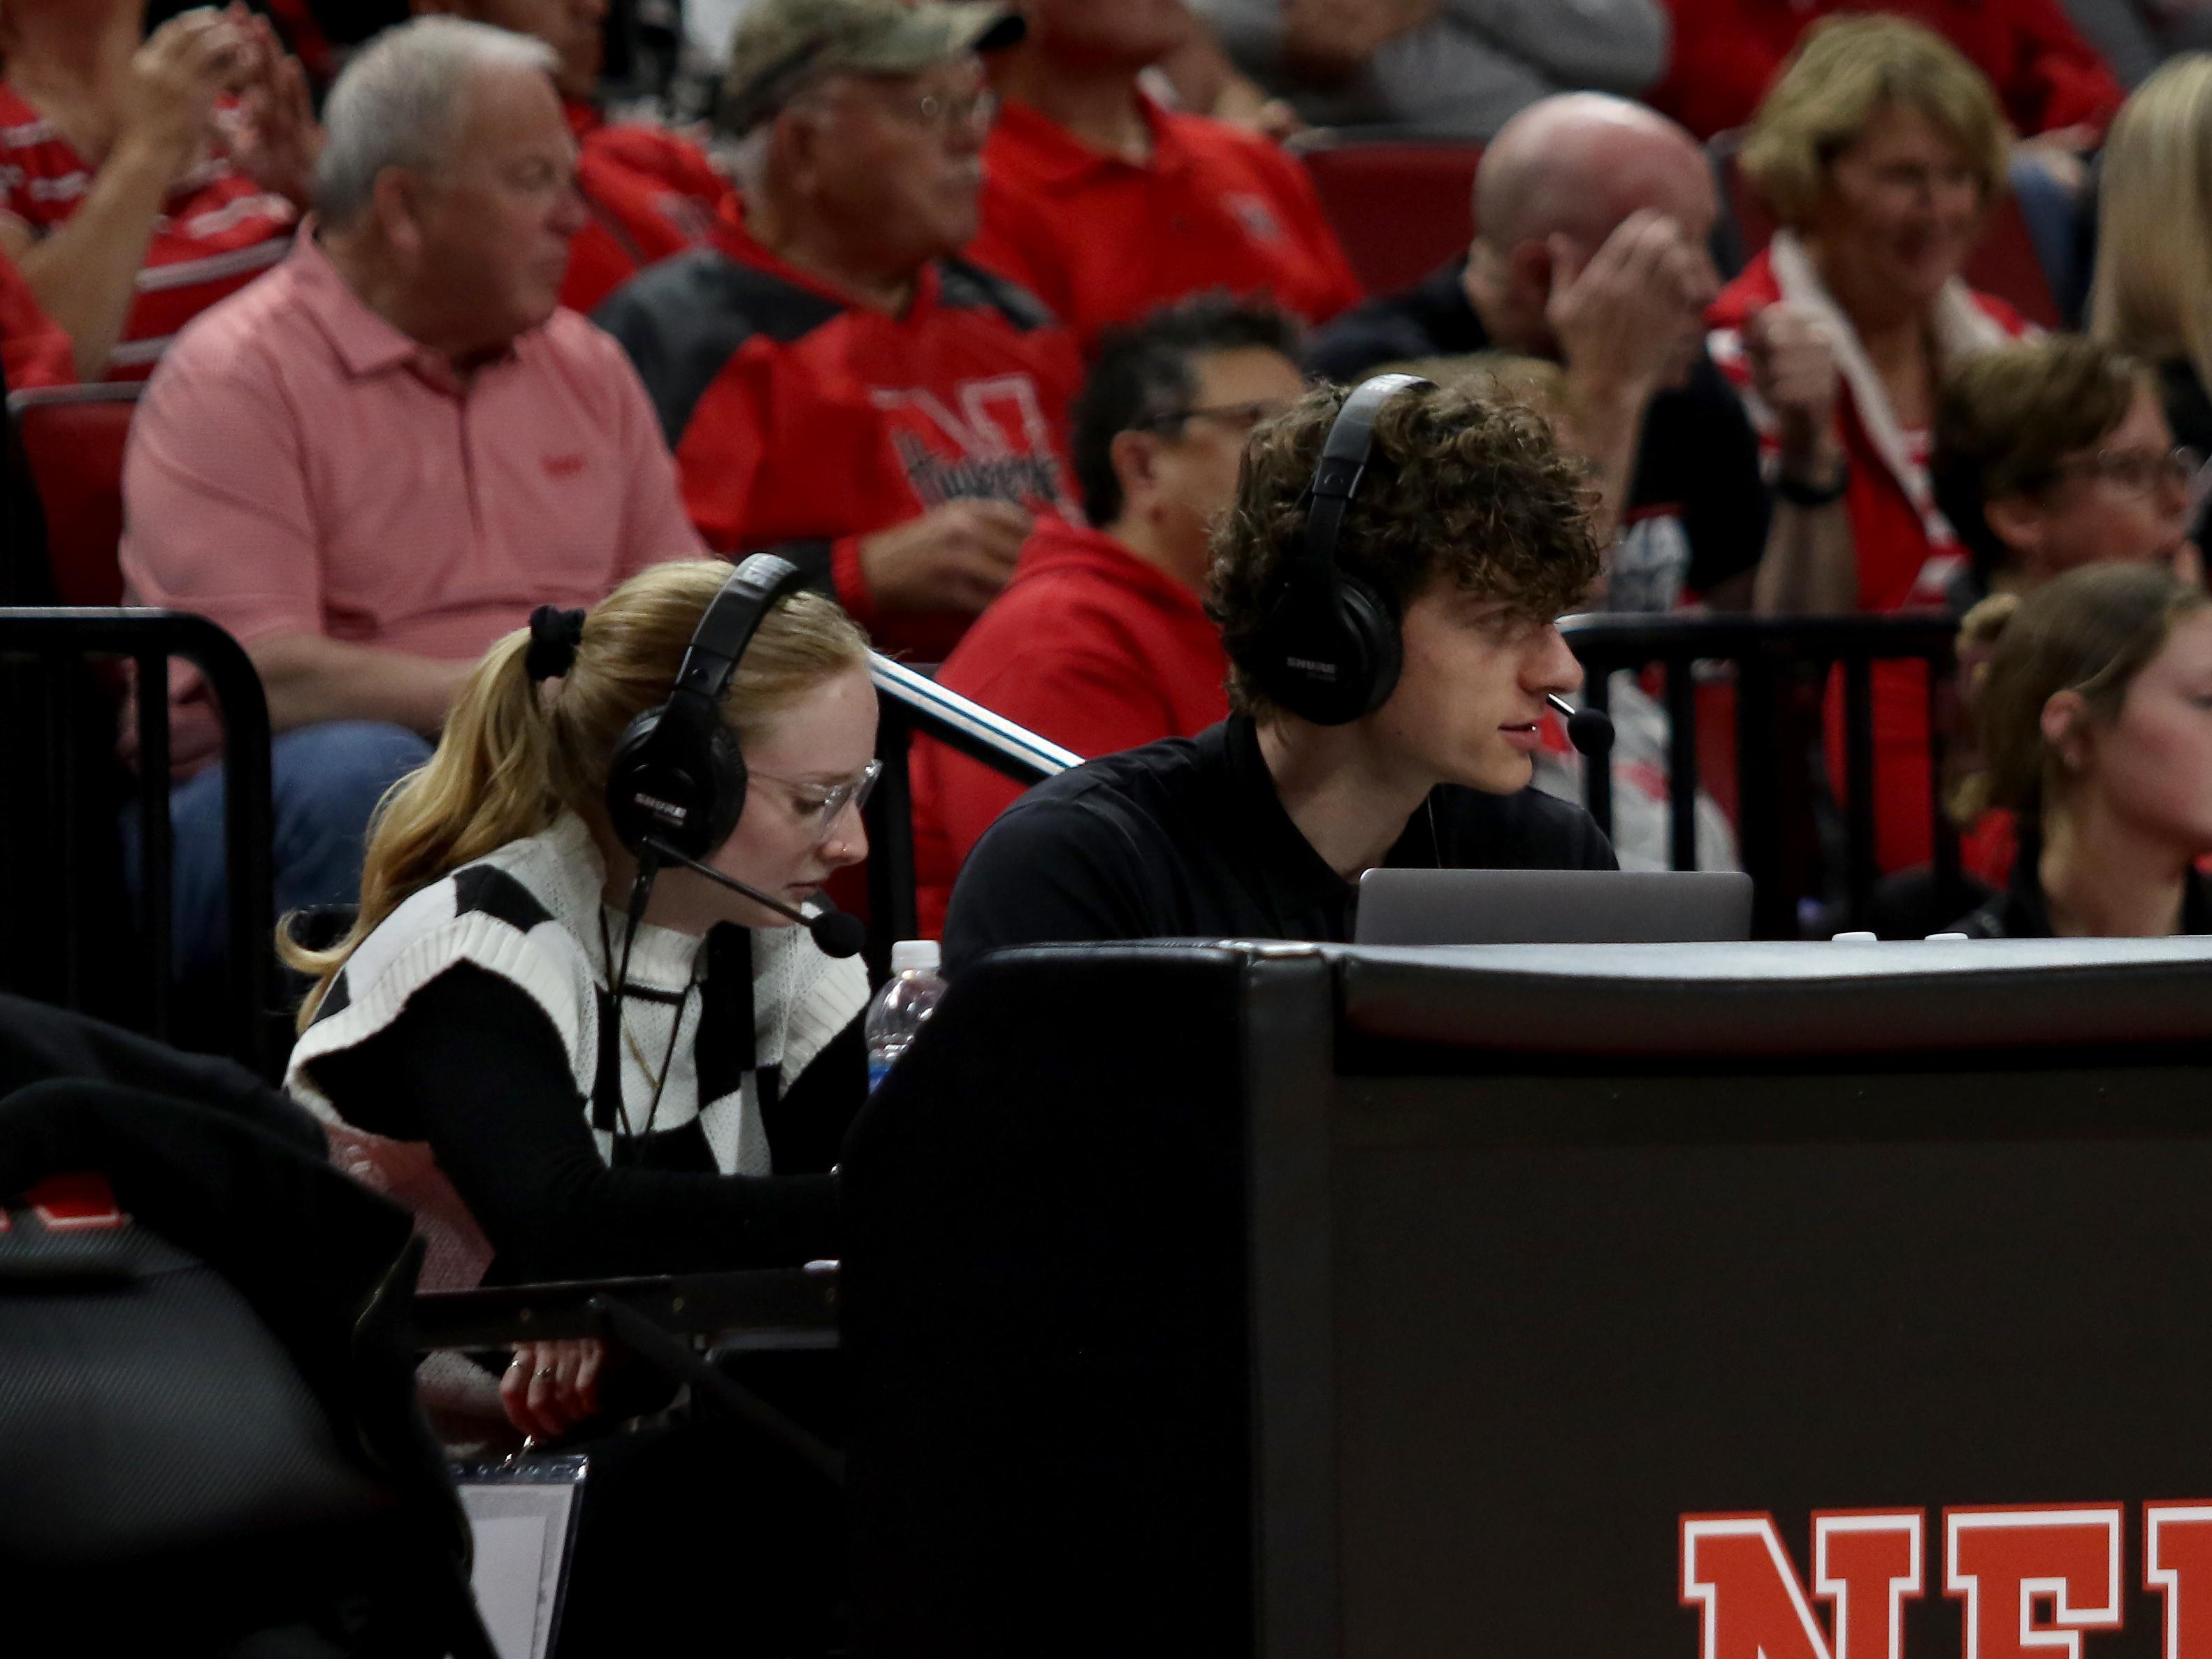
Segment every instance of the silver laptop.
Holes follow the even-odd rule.
[[[1752,878],[1741,872],[1376,868],[1365,872],[1359,882],[1354,942],[1361,945],[1403,945],[1531,943],[1658,943],[1745,940],[1749,937],[1753,896]]]

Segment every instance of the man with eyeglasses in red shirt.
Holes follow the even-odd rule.
[[[1170,737],[1190,737],[1226,716],[1227,656],[1203,606],[1212,524],[1234,500],[1244,440],[1258,423],[1292,405],[1303,393],[1295,320],[1275,308],[1208,295],[1158,312],[1139,326],[1110,331],[1073,412],[1073,459],[1091,528],[1042,517],[1024,547],[1012,584],[981,617],[939,672],[939,683],[1091,759]],[[918,901],[923,933],[939,933],[954,878],[969,849],[1023,787],[927,738],[916,740],[912,761]]]
[[[742,195],[705,246],[662,262],[618,290],[596,313],[637,365],[677,455],[688,512],[709,545],[729,554],[773,549],[809,571],[887,651],[939,662],[1007,580],[1036,513],[1074,510],[1074,493],[1060,448],[1064,410],[1082,374],[1073,338],[1031,295],[957,257],[975,234],[982,143],[993,111],[979,56],[1020,37],[1022,21],[987,3],[901,4],[899,0],[762,0],[738,27],[720,118],[739,135]]]

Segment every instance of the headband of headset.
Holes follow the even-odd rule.
[[[1385,374],[1365,380],[1346,398],[1332,423],[1304,496],[1308,514],[1301,540],[1285,559],[1275,596],[1254,645],[1249,667],[1268,694],[1283,708],[1319,725],[1340,725],[1362,717],[1386,702],[1397,681],[1403,657],[1397,607],[1388,594],[1337,566],[1335,553],[1346,509],[1356,494],[1372,457],[1375,424],[1382,406],[1400,392],[1433,384],[1413,374]]]
[[[637,852],[648,837],[657,837],[692,858],[704,857],[729,836],[741,813],[747,785],[746,768],[735,734],[722,719],[721,704],[744,653],[769,612],[785,597],[808,586],[805,574],[791,562],[770,553],[749,556],[732,570],[696,624],[666,702],[637,716],[618,743],[608,773],[607,806],[611,825],[623,845]]]
[[[1434,384],[1421,377],[1403,374],[1388,374],[1370,378],[1352,391],[1333,421],[1306,493],[1310,506],[1301,550],[1302,560],[1310,566],[1333,566],[1345,510],[1353,498],[1372,457],[1375,424],[1383,404],[1401,392]]]

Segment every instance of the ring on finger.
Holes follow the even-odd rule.
[[[538,1367],[534,1375],[538,1378],[551,1378],[556,1374],[556,1368],[550,1365]]]

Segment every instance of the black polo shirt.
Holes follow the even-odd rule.
[[[948,973],[990,950],[1022,944],[1200,937],[1346,941],[1352,933],[1356,890],[1328,866],[1295,825],[1280,802],[1249,717],[1236,716],[1190,738],[1172,738],[1092,761],[1034,787],[990,826],[969,855],[953,890],[942,945]],[[1583,809],[1529,788],[1504,796],[1448,785],[1436,788],[1383,861],[1391,867],[1617,868],[1611,845]]]

